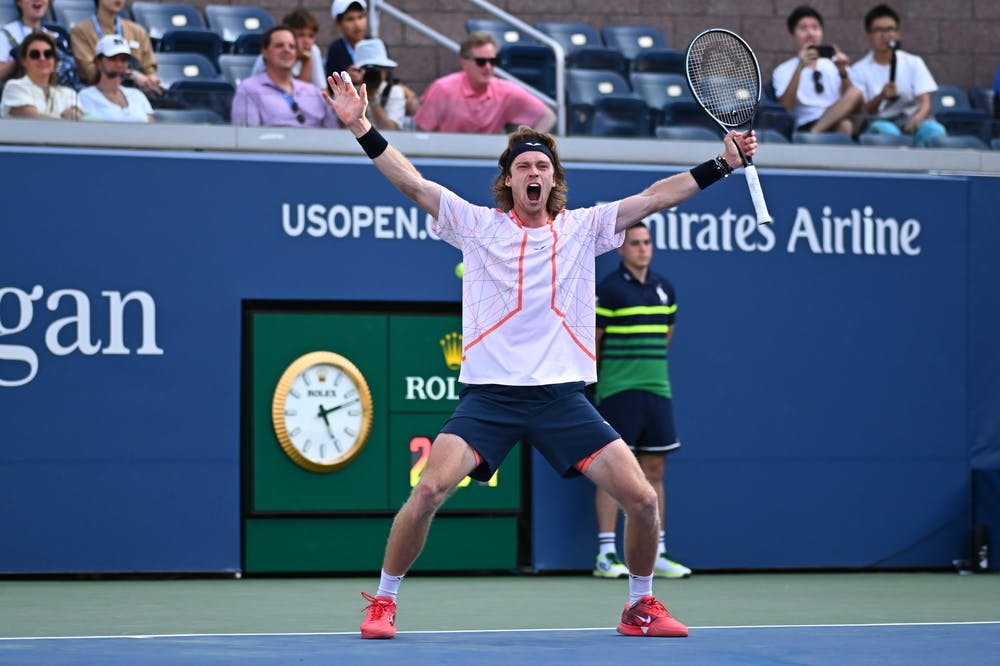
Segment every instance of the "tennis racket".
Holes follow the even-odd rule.
[[[726,132],[731,129],[751,131],[759,107],[761,92],[761,78],[759,66],[754,53],[745,41],[735,33],[722,29],[709,29],[697,35],[688,47],[685,64],[687,81],[695,99],[708,115]],[[740,151],[746,177],[758,224],[772,223],[773,219],[768,211],[754,162]]]

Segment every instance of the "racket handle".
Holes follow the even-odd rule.
[[[774,221],[768,210],[761,187],[757,171],[755,165],[751,163],[745,166],[744,171],[752,201],[756,214],[758,225],[768,224]]]

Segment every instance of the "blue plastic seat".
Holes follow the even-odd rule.
[[[667,48],[655,48],[640,52],[631,60],[631,72],[658,72],[675,73],[686,75],[685,52]]]
[[[225,124],[226,121],[223,116],[208,108],[171,109],[163,108],[153,109],[154,122],[193,124]]]
[[[555,57],[553,52],[549,47],[535,44],[509,44],[501,47],[498,55],[500,67],[522,81],[551,97],[555,97]]]
[[[170,88],[175,82],[196,80],[205,81],[224,81],[217,68],[216,64],[200,53],[170,52],[162,52],[157,54],[158,74],[164,86]]]
[[[947,135],[945,136],[938,136],[929,138],[927,142],[927,148],[973,149],[982,150],[990,148],[984,141],[975,136],[969,135]]]
[[[250,32],[264,32],[275,24],[270,14],[261,7],[250,6],[207,4],[204,9],[208,27],[219,33],[227,44],[232,44],[242,34]]]
[[[853,139],[839,132],[799,132],[797,131],[792,134],[792,143],[832,145],[857,145]]]
[[[256,55],[260,54],[262,46],[263,32],[254,31],[240,34],[232,44],[231,48],[233,54],[248,55]]]
[[[633,93],[625,79],[618,73],[613,71],[568,69],[566,73],[567,94],[570,117],[570,131],[575,134],[595,136],[650,136],[650,109],[641,98]]]
[[[667,139],[709,141],[719,141],[721,134],[719,131],[714,131],[706,127],[698,125],[669,125],[671,126],[660,125],[655,128],[655,134],[656,138]]]
[[[132,3],[131,11],[134,20],[145,28],[154,44],[159,42],[165,32],[172,30],[185,30],[208,29],[199,11],[192,6],[186,4],[169,2],[161,3],[138,0]]]
[[[913,147],[914,143],[913,136],[906,134],[897,135],[885,134],[863,133],[857,138],[860,145],[879,146]]]
[[[567,67],[577,69],[591,69],[616,71],[624,77],[628,76],[628,61],[623,54],[616,50],[600,46],[589,46],[576,49],[567,56]]]
[[[89,19],[95,12],[95,5],[93,0],[52,0],[51,9],[55,22],[68,30],[76,23],[82,20]]]
[[[253,68],[256,61],[256,56],[251,54],[221,54],[218,59],[218,65],[223,78],[234,86],[238,86],[241,81],[252,75]]]
[[[470,18],[465,21],[467,32],[485,32],[492,35],[496,38],[500,48],[511,45],[537,45],[536,41],[515,27],[505,21],[498,19],[476,19]]]
[[[605,25],[600,32],[606,46],[617,50],[623,54],[628,60],[632,60],[641,52],[651,49],[665,49],[669,47],[666,36],[657,28],[650,25]]]
[[[171,29],[162,33],[159,41],[158,48],[160,52],[174,52],[199,53],[205,56],[214,63],[218,61],[218,57],[223,53],[225,45],[221,36],[216,32],[206,29]]]
[[[604,45],[598,32],[591,26],[584,23],[562,22],[540,22],[536,24],[536,28],[560,43],[568,56],[574,51],[583,47],[600,47]]]

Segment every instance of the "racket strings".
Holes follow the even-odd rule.
[[[711,32],[700,37],[689,49],[688,74],[693,92],[708,112],[724,125],[735,126],[745,124],[752,119],[759,97],[760,86],[759,71],[753,56],[741,42],[730,34]]]

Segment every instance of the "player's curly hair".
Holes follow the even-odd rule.
[[[493,183],[493,193],[496,206],[500,209],[506,211],[512,210],[514,205],[512,191],[505,183],[506,179],[510,174],[509,156],[513,148],[524,141],[534,141],[543,143],[552,154],[553,162],[553,186],[546,204],[547,211],[551,217],[555,217],[559,212],[565,208],[568,198],[568,189],[565,177],[565,171],[559,159],[555,138],[551,134],[535,130],[527,126],[523,125],[508,136],[508,148],[499,156],[498,165],[500,170]]]

